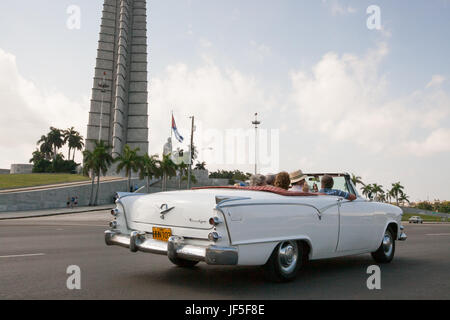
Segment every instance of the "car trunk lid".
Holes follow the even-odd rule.
[[[126,203],[127,211],[127,217],[134,223],[148,224],[156,226],[179,227],[209,230],[213,227],[209,223],[209,219],[214,215],[215,199],[214,194],[177,191],[178,192],[167,192],[128,198],[128,196],[120,200]]]

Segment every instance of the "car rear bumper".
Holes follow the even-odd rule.
[[[203,261],[211,265],[236,265],[238,262],[238,252],[237,248],[231,247],[220,247],[212,245],[206,246],[193,245],[187,244],[182,237],[173,236],[166,242],[145,238],[144,235],[138,232],[132,232],[129,236],[116,231],[108,230],[105,233],[105,243],[110,246],[115,245],[128,248],[133,252],[143,252],[164,255],[173,258],[177,258],[194,261]]]

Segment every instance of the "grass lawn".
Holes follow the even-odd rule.
[[[441,217],[437,216],[432,216],[416,214],[404,214],[402,220],[403,221],[408,221],[410,217],[414,216],[418,216],[421,217],[424,221],[441,221]]]
[[[81,175],[73,174],[24,174],[10,175],[6,175],[0,175],[0,189],[10,189],[28,187],[56,184],[62,183],[83,181],[87,181],[90,179]]]

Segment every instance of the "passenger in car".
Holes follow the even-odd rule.
[[[292,172],[290,175],[290,182],[292,186],[289,190],[289,191],[298,192],[309,192],[309,186],[306,182],[307,175],[303,174],[302,170],[297,170],[299,171]]]
[[[266,181],[267,185],[274,186],[274,184],[276,176],[275,174],[267,174],[266,177]]]
[[[263,186],[267,185],[266,180],[266,176],[265,176],[261,174],[255,174],[257,175],[252,175],[250,178],[250,186]]]
[[[334,183],[334,178],[329,175],[324,175],[321,180],[321,184],[322,190],[321,188],[320,193],[323,193],[334,196],[342,197],[346,199],[351,201],[356,200],[356,196],[347,192],[341,190],[335,189],[333,189]]]
[[[276,177],[274,184],[275,187],[281,188],[285,190],[288,190],[290,185],[290,181],[289,174],[286,172],[280,172]]]

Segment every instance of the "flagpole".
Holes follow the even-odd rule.
[[[193,115],[192,117],[190,117],[192,121],[191,128],[191,139],[189,156],[190,158],[189,160],[188,175],[187,189],[190,189],[191,185],[191,184],[192,158],[194,149],[193,145],[194,133],[194,123],[195,119]]]

